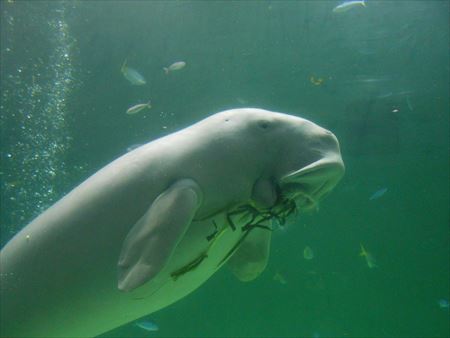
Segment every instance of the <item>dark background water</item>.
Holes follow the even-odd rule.
[[[143,143],[179,129],[222,109],[250,106],[299,115],[332,130],[340,140],[347,171],[343,181],[315,213],[301,215],[297,223],[274,233],[271,258],[266,271],[254,282],[242,285],[225,268],[192,295],[151,316],[161,328],[151,336],[214,336],[449,337],[448,309],[440,309],[438,299],[449,299],[449,1],[368,1],[366,6],[338,14],[332,12],[338,1],[73,1],[69,2],[1,1],[1,239],[2,245],[30,220],[95,171],[125,152],[129,145]],[[119,71],[125,59],[148,79],[144,87],[131,86]],[[104,336],[138,337],[151,335],[131,325],[113,331]],[[128,106],[152,100],[152,109],[133,116],[124,114]],[[363,257],[358,256],[361,243],[376,257],[378,268],[369,269]],[[187,67],[166,77],[162,68],[182,59]],[[305,245],[311,246],[316,256],[309,261],[302,258]],[[387,191],[381,198],[370,200],[371,194],[385,187]],[[288,281],[283,285],[272,278],[278,272]]]

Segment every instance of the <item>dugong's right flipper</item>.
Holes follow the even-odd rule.
[[[245,282],[250,281],[258,277],[264,270],[268,261],[270,250],[271,230],[257,227],[250,231],[237,250],[228,261],[227,264],[230,269],[239,280]]]
[[[176,182],[156,198],[146,212],[129,232],[123,244],[118,264],[118,289],[125,291],[130,291],[142,285],[157,275],[166,263],[187,229],[202,202],[202,192],[197,183],[191,179],[183,179]]]

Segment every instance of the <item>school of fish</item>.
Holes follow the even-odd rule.
[[[145,78],[140,72],[133,68],[129,67],[127,63],[127,59],[126,58],[120,69],[125,79],[129,81],[133,85],[138,86],[142,86],[147,83]],[[150,101],[147,103],[142,103],[134,105],[127,109],[126,112],[127,115],[133,115],[138,113],[146,109],[151,109],[151,105]],[[162,67],[166,75],[172,72],[177,71],[183,69],[186,65],[186,61],[178,61],[173,63],[167,67]]]

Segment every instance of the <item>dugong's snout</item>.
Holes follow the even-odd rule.
[[[298,209],[307,209],[313,207],[317,207],[318,202],[331,192],[341,179],[345,172],[345,167],[342,159],[338,140],[333,133],[320,127],[320,134],[311,140],[311,157],[312,161],[299,169],[292,172],[283,177],[280,182],[281,189],[286,197],[295,200]]]

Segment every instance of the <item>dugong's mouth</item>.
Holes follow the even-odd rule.
[[[235,230],[236,226],[234,219],[236,217],[240,220],[248,218],[250,219],[241,229],[248,230],[254,227],[268,227],[263,223],[271,219],[275,219],[279,225],[283,225],[288,217],[300,211],[305,211],[311,209],[317,209],[319,201],[325,197],[335,186],[342,177],[344,172],[344,166],[339,156],[337,160],[333,161],[322,159],[306,166],[281,178],[279,185],[280,190],[276,204],[272,207],[268,209],[258,209],[254,206],[250,205],[242,205],[227,214],[227,219],[231,227]]]
[[[326,159],[322,159],[289,174],[283,177],[280,182],[281,189],[283,198],[294,201],[298,210],[305,210],[314,208],[318,209],[318,203],[327,195],[328,195],[341,179],[344,173],[344,166],[340,157],[334,160]]]

